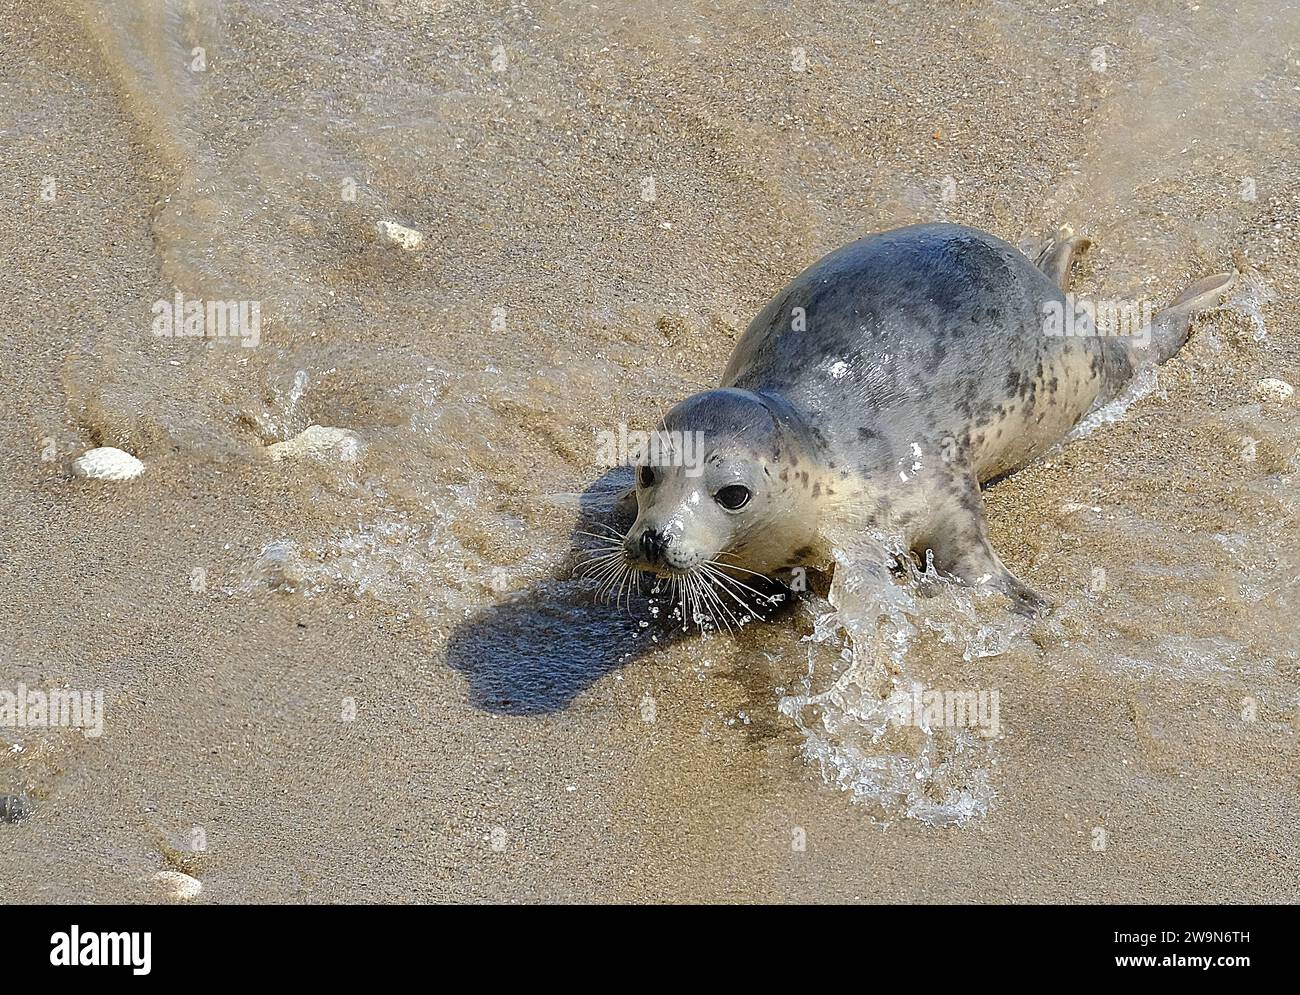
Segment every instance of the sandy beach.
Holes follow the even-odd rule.
[[[1263,0],[795,4],[73,0],[0,0],[0,147],[6,160],[0,417],[0,687],[102,693],[102,730],[29,720],[0,728],[0,870],[6,902],[1297,902],[1300,898],[1300,402],[1260,382],[1300,383],[1300,7]],[[1024,245],[1067,224],[1094,241],[1076,279],[1082,293],[1165,304],[1202,275],[1236,269],[1240,279],[1226,304],[1199,319],[1184,350],[1040,462],[987,490],[991,537],[1010,567],[1057,606],[1040,620],[1011,615],[997,596],[954,587],[928,599],[901,590],[898,613],[882,624],[845,567],[836,585],[736,634],[685,632],[643,610],[598,604],[572,568],[590,522],[608,521],[621,474],[600,463],[597,432],[649,428],[677,399],[715,384],[747,323],[790,278],[824,253],[869,233],[924,220],[955,220]],[[880,700],[913,687],[997,691],[998,731],[882,727]],[[257,336],[157,334],[177,298],[256,304]],[[118,483],[76,477],[73,461],[93,447],[118,447],[143,461],[143,475]],[[268,455],[315,424],[347,432],[317,455]],[[181,899],[167,870],[202,884]]]

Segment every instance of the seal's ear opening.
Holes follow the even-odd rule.
[[[630,526],[637,513],[638,507],[635,486],[631,486],[619,493],[615,499],[613,509],[616,524]]]
[[[807,452],[812,453],[821,448],[821,438],[809,426],[797,408],[780,393],[766,391],[750,392],[759,401],[772,417],[779,431],[788,434]]]

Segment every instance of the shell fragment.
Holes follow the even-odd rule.
[[[376,225],[384,241],[407,251],[414,251],[419,249],[425,240],[422,233],[414,229],[406,227],[391,221],[381,221]]]
[[[303,458],[349,463],[357,460],[360,453],[360,441],[356,434],[348,430],[317,425],[312,425],[294,438],[267,446],[265,452],[273,461],[295,460]]]
[[[1295,393],[1295,388],[1291,384],[1276,378],[1264,378],[1257,383],[1254,391],[1257,398],[1268,401],[1286,402],[1291,400]]]
[[[192,876],[173,870],[157,871],[148,880],[163,897],[177,901],[187,901],[197,897],[202,891],[203,887],[202,882]]]
[[[122,450],[112,447],[98,447],[90,450],[71,462],[71,468],[74,475],[84,479],[112,481],[121,481],[130,480],[140,476],[145,470],[144,464],[134,456]]]

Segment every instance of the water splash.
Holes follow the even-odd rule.
[[[1227,304],[1233,310],[1249,319],[1252,326],[1252,337],[1257,342],[1262,342],[1268,337],[1263,314],[1264,308],[1270,302],[1276,299],[1276,294],[1257,272],[1249,272],[1241,275]]]
[[[801,691],[780,698],[779,711],[794,721],[804,738],[802,753],[820,772],[826,783],[850,793],[854,801],[874,807],[885,820],[899,815],[933,825],[960,825],[987,814],[995,795],[990,772],[995,763],[992,742],[968,728],[938,728],[909,707],[926,686],[914,673],[909,657],[923,628],[961,645],[966,659],[1000,653],[1012,636],[995,625],[980,625],[972,599],[948,586],[923,608],[909,588],[896,583],[885,570],[839,551],[829,598],[833,611],[819,615],[809,642],[808,670]]]
[[[1089,436],[1102,426],[1120,421],[1134,404],[1151,394],[1158,382],[1156,367],[1145,367],[1140,370],[1115,398],[1085,415],[1057,447],[1068,445],[1071,441]]]

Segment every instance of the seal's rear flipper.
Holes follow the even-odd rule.
[[[1189,287],[1170,305],[1156,315],[1152,324],[1151,351],[1156,363],[1163,363],[1174,355],[1187,339],[1193,319],[1200,313],[1218,306],[1224,299],[1235,283],[1236,272],[1212,275],[1196,282]]]
[[[1038,254],[1034,260],[1035,265],[1049,277],[1064,291],[1069,289],[1074,261],[1092,244],[1088,238],[1074,235],[1073,229],[1068,226],[1063,226]]]

